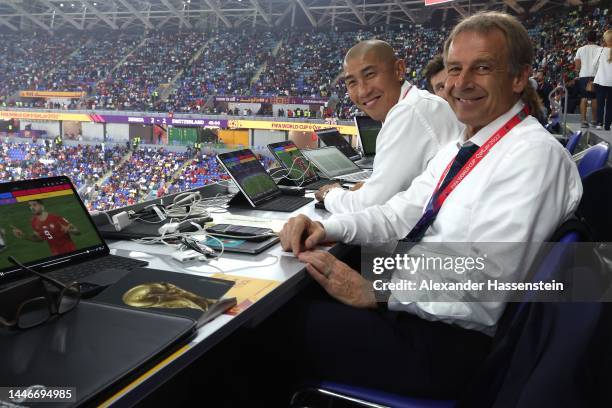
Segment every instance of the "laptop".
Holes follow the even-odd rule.
[[[0,254],[0,288],[31,277],[31,274],[14,265],[8,260],[8,256],[12,256],[22,263],[40,272],[46,272],[58,280],[65,283],[76,281],[81,283],[84,296],[92,294],[117,281],[134,268],[149,265],[146,261],[110,255],[110,250],[100,235],[83,203],[68,177],[55,177],[4,183],[0,184],[0,233],[4,247]]]
[[[373,168],[374,157],[376,153],[376,145],[377,137],[382,127],[382,123],[373,119],[368,116],[362,115],[364,116],[355,116],[354,119],[363,153],[363,157],[354,163],[363,168]]]
[[[326,129],[320,129],[315,132],[319,138],[319,139],[323,141],[326,146],[332,146],[336,147],[348,158],[353,161],[359,160],[361,156],[346,140],[345,138],[341,136],[338,130],[334,128],[330,128]]]
[[[89,301],[82,301],[75,309],[44,324],[25,330],[0,330],[0,367],[0,383],[6,387],[19,387],[42,391],[49,387],[72,387],[71,395],[51,403],[26,403],[27,406],[52,406],[57,407],[80,406],[97,406],[123,389],[140,376],[183,347],[194,337],[196,322],[189,318],[122,307]],[[11,404],[0,396],[0,406],[24,406]]]
[[[331,179],[354,183],[366,180],[371,174],[372,170],[363,170],[350,160],[335,147],[325,147],[320,149],[306,150],[303,152],[307,159],[313,162],[321,172],[327,177]]]
[[[268,144],[268,148],[276,159],[285,169],[289,170],[288,177],[295,185],[302,187],[308,190],[316,190],[325,185],[335,183],[335,181],[320,178],[315,171],[316,167],[311,164],[297,147],[293,141],[284,141],[276,143]]]
[[[240,191],[228,204],[240,207],[245,207],[244,203],[245,199],[248,207],[260,210],[288,212],[292,212],[314,200],[313,199],[300,196],[284,195],[271,177],[250,149],[245,149],[236,151],[218,154],[217,159],[236,184]]]

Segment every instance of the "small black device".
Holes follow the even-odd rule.
[[[279,188],[283,194],[287,195],[304,196],[305,194],[305,188],[296,186],[290,186],[278,185]]]
[[[324,202],[316,202],[315,204],[315,208],[317,209],[321,209],[326,210],[326,208]]]
[[[266,228],[245,226],[228,224],[218,224],[206,229],[206,232],[211,235],[218,237],[229,238],[237,238],[250,241],[263,241],[268,239],[275,234],[272,229]]]

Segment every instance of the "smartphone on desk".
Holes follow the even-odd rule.
[[[206,229],[206,232],[211,235],[218,237],[227,238],[241,239],[249,241],[264,241],[276,235],[274,234],[273,229],[266,228],[246,226],[227,224],[218,224]]]

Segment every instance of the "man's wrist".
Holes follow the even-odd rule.
[[[333,185],[326,189],[325,189],[321,196],[321,202],[324,202],[326,197],[330,191],[334,190],[332,189],[342,188],[337,185]]]

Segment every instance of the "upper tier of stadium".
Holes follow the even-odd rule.
[[[375,27],[366,30],[328,31],[249,30],[220,32],[185,30],[178,32],[150,31],[146,33],[107,32],[103,36],[85,31],[58,32],[51,36],[44,32],[0,33],[0,106],[7,107],[176,112],[218,114],[214,102],[214,96],[286,96],[323,98],[338,101],[337,115],[344,118],[350,111],[350,103],[341,80],[342,59],[347,49],[361,39],[380,38],[392,44],[398,54],[406,59],[409,79],[419,81],[422,69],[430,58],[440,52],[449,29],[444,26],[435,28],[416,25],[404,25],[386,29]],[[586,29],[604,30],[609,20],[608,10],[596,8],[587,10],[562,8],[556,11],[531,15],[522,19],[535,43],[536,54],[534,69],[544,71],[548,81],[555,84],[572,79],[575,75],[573,62],[575,50],[582,41]],[[61,103],[48,99],[21,96],[23,91],[81,91],[83,96]]]

